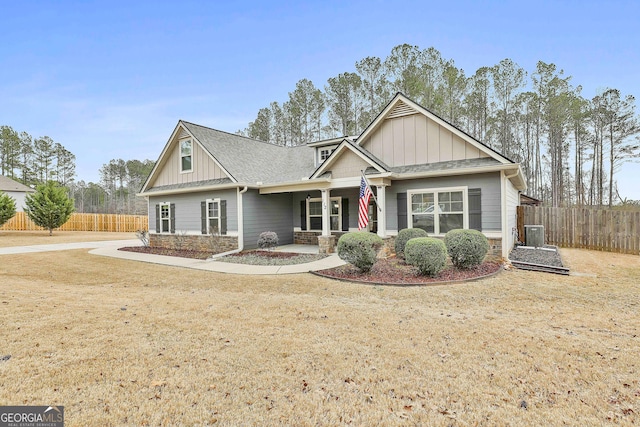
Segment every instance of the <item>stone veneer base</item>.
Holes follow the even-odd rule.
[[[169,249],[177,249],[210,252],[213,254],[227,252],[238,248],[238,238],[235,236],[217,236],[213,237],[209,235],[183,235],[177,234],[149,234],[149,240],[150,246]]]

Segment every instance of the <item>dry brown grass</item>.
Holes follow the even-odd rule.
[[[94,241],[121,240],[132,239],[136,239],[135,233],[97,232],[60,231],[54,230],[53,235],[50,236],[48,230],[40,231],[4,231],[0,230],[0,247],[7,247],[37,245]]]
[[[522,271],[508,271],[487,280],[448,286],[416,287],[385,287],[338,282],[309,275],[277,276],[238,276],[175,268],[88,255],[84,250],[0,256],[0,322],[2,333],[0,356],[11,355],[10,360],[0,362],[0,404],[64,404],[68,426],[175,425],[491,425],[637,425],[640,421],[639,344],[640,257],[575,250],[561,251],[573,270],[598,276],[568,277]]]

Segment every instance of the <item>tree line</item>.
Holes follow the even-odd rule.
[[[433,47],[422,50],[417,46],[404,44],[394,47],[386,58],[368,57],[356,62],[355,69],[329,78],[323,88],[318,88],[308,79],[300,80],[283,104],[276,101],[258,111],[255,120],[236,133],[278,145],[293,146],[334,137],[360,134],[397,92],[401,92],[444,119],[522,166],[528,185],[528,194],[553,206],[582,205],[613,205],[617,200],[624,201],[617,193],[615,174],[622,164],[640,158],[640,119],[635,113],[635,97],[612,88],[604,89],[591,99],[583,98],[581,85],[572,85],[571,78],[554,64],[540,61],[530,73],[508,58],[495,65],[482,67],[469,76]]]
[[[112,159],[99,169],[100,181],[96,183],[76,180],[76,156],[59,143],[47,136],[35,138],[26,132],[19,132],[4,124],[0,129],[0,174],[33,188],[48,182],[56,182],[66,189],[70,198],[74,199],[75,212],[89,213],[147,214],[146,200],[136,196],[154,166],[154,162],[150,160],[134,160]]]

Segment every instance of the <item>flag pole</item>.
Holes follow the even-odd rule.
[[[380,212],[382,212],[382,209],[378,203],[376,195],[371,190],[371,194],[377,207]],[[361,175],[364,180],[366,185],[371,189],[371,186],[368,181],[365,175],[363,170],[361,170]]]

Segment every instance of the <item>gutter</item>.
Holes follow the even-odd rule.
[[[242,195],[248,191],[249,187],[246,186],[241,190],[237,187],[237,198],[238,220],[238,248],[233,250],[213,255],[206,260],[209,261],[213,261],[219,258],[241,252],[244,248],[244,235],[243,214],[243,210]]]
[[[229,183],[227,184],[215,185],[195,187],[189,187],[162,191],[144,192],[137,193],[136,195],[141,197],[160,196],[189,193],[190,192],[199,192],[212,190],[222,190],[235,188],[239,188],[242,184],[236,183]],[[260,188],[257,186],[245,186],[245,188]]]
[[[514,230],[508,230],[507,229],[507,191],[506,186],[508,181],[512,178],[518,176],[520,172],[519,167],[513,174],[509,175],[506,174],[505,171],[501,171],[502,178],[501,183],[502,214],[502,244],[503,258],[504,258],[511,262],[508,257],[509,252],[505,253],[506,247],[505,245],[508,240],[508,233],[511,231],[512,235]],[[520,192],[518,190],[518,195]]]

